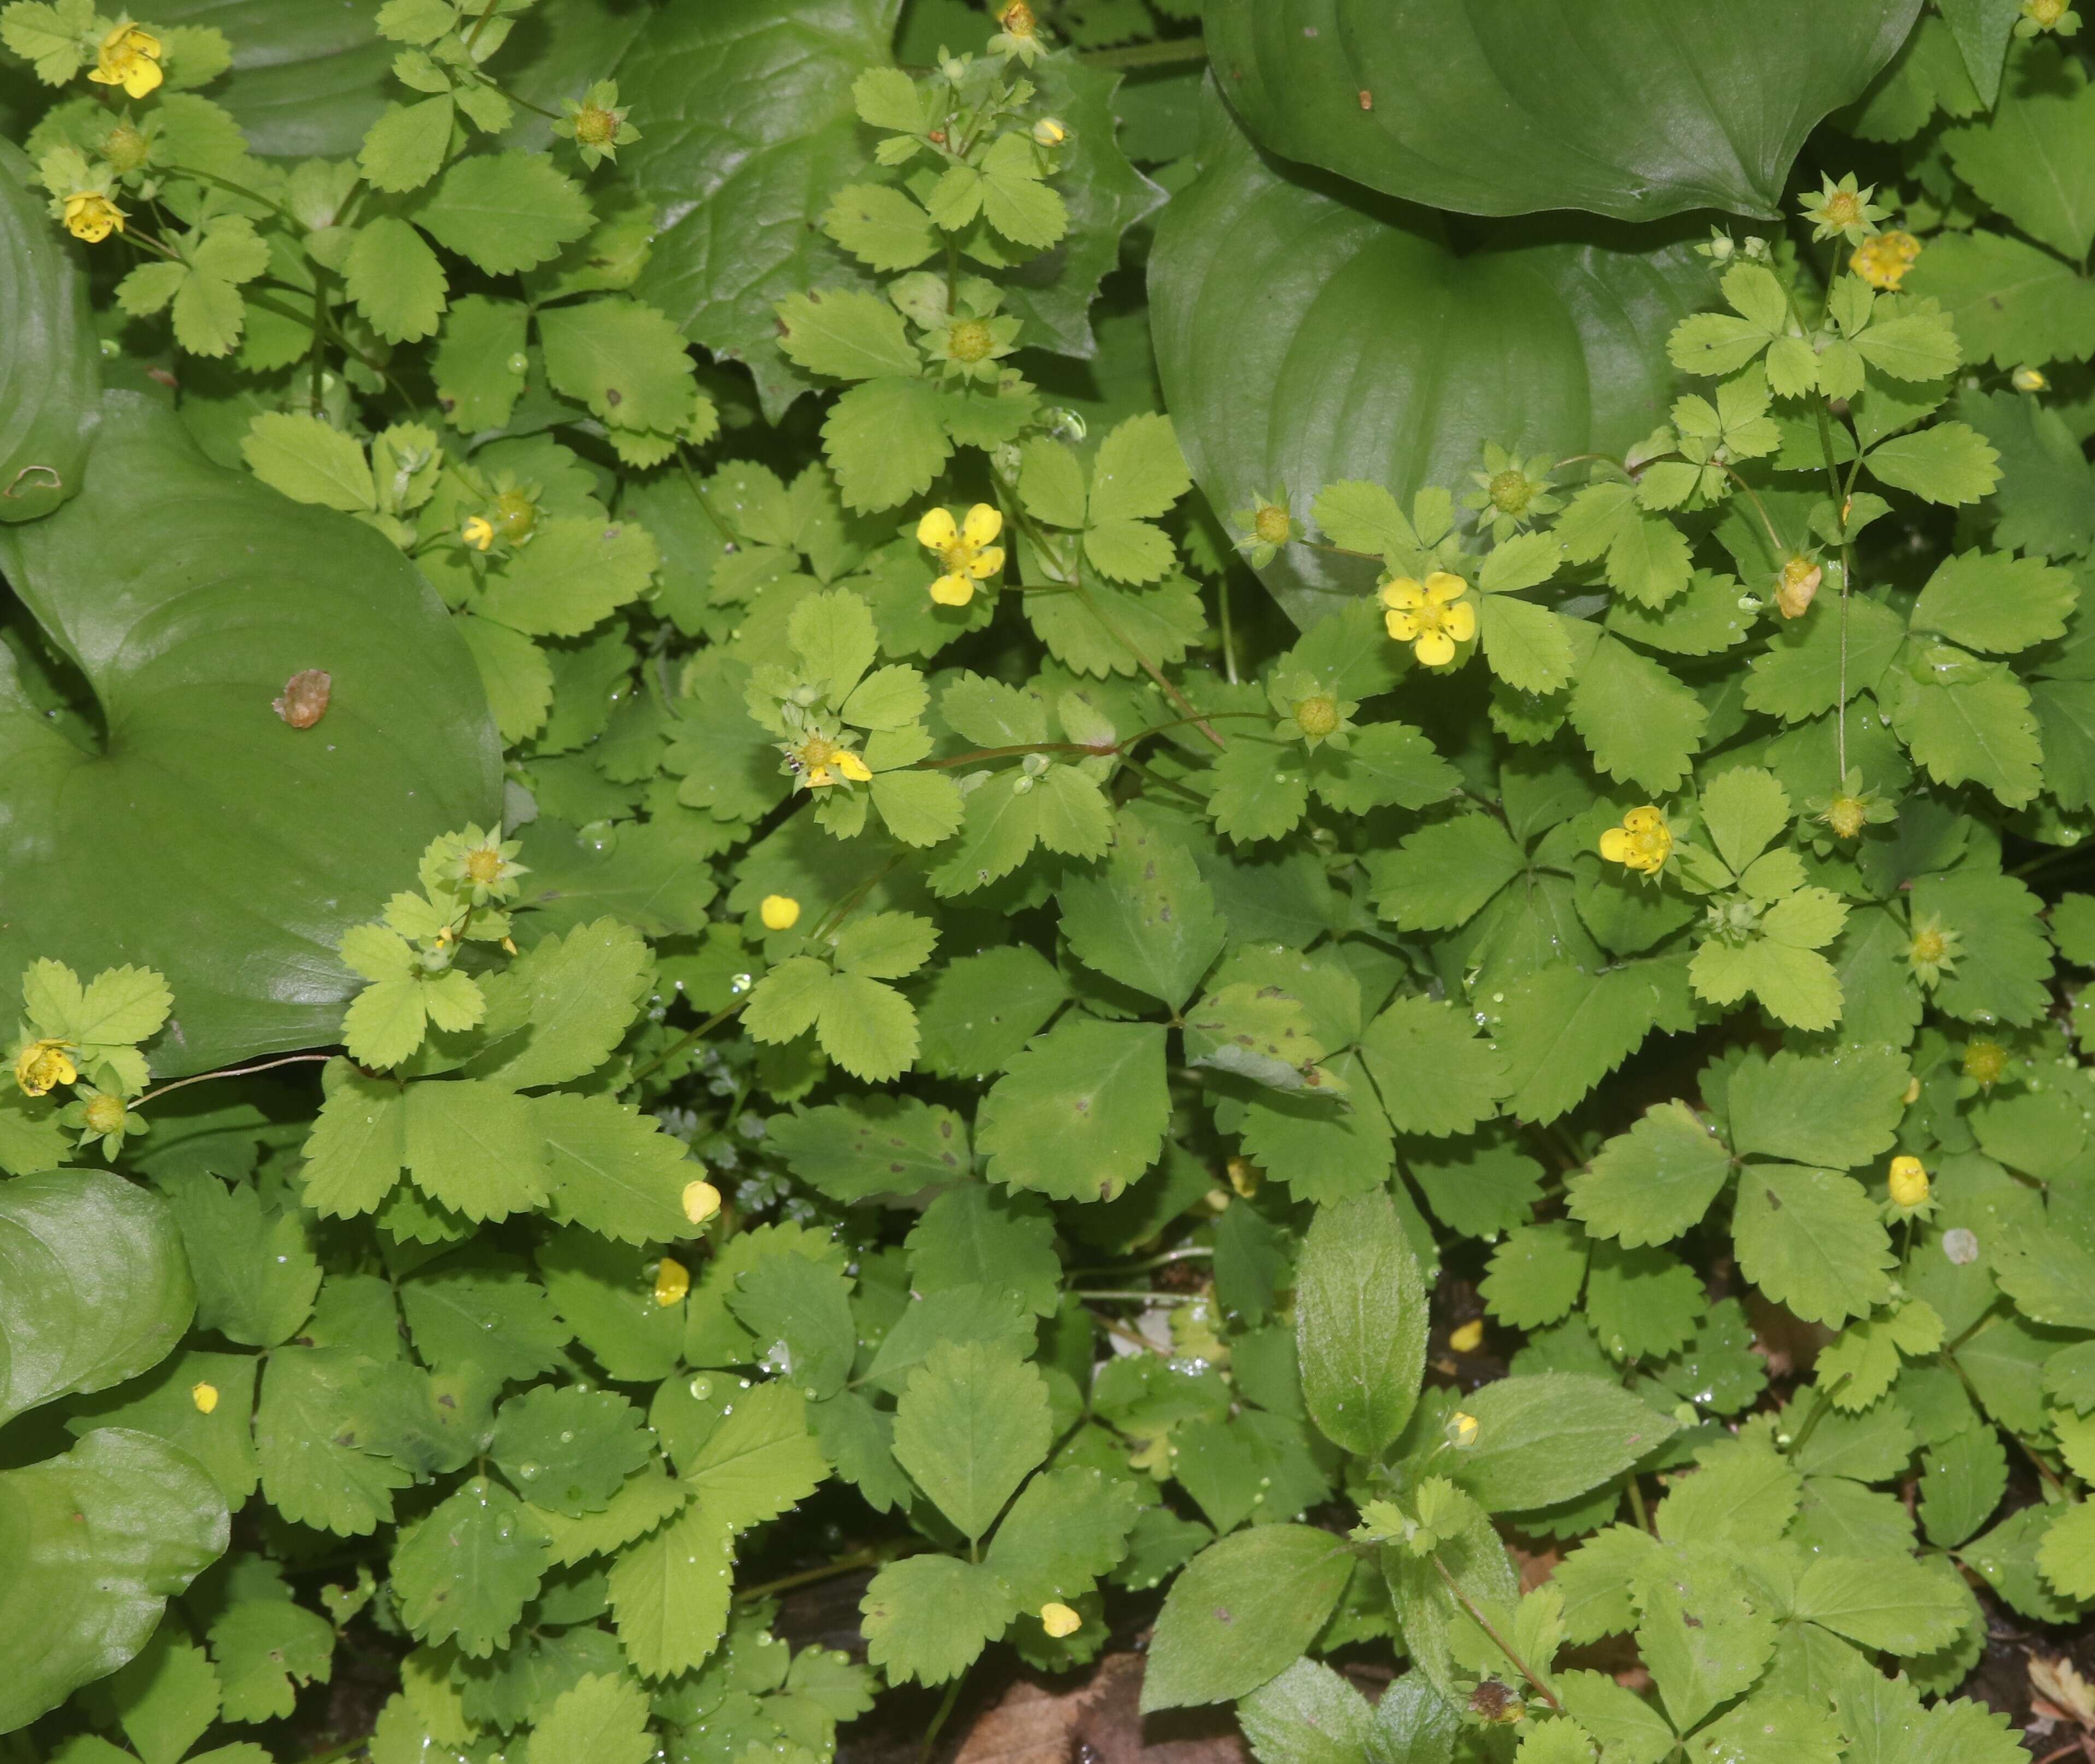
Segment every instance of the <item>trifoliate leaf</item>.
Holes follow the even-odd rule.
[[[652,1445],[641,1412],[615,1392],[542,1385],[510,1398],[498,1412],[489,1452],[496,1465],[533,1505],[573,1517],[603,1511],[627,1482],[652,1457]]]
[[[985,1535],[1022,1479],[1045,1456],[1052,1435],[1046,1387],[1035,1369],[984,1343],[939,1344],[911,1377],[897,1409],[894,1448],[897,1460],[965,1535],[974,1541]]]
[[[232,1604],[211,1624],[209,1640],[220,1684],[224,1718],[236,1723],[260,1723],[290,1715],[294,1707],[298,1688],[330,1680],[336,1635],[325,1618],[285,1598],[249,1598]]]
[[[1021,1606],[1003,1579],[991,1566],[933,1553],[889,1563],[876,1575],[860,1604],[869,1660],[894,1683],[939,1683],[959,1676],[1018,1614]]]
[[[991,1179],[1065,1200],[1110,1200],[1153,1164],[1169,1119],[1171,1104],[1165,1072],[1165,1034],[1161,1026],[1105,1022],[1085,1015],[1071,1015],[1034,1040],[986,1095],[978,1114],[977,1138]]]
[[[1616,1239],[1627,1247],[1663,1243],[1679,1235],[1701,1218],[1729,1176],[1730,1158],[1724,1146],[1683,1102],[1655,1104],[1629,1131],[1606,1142],[1583,1173],[1572,1177],[1567,1191],[1570,1209],[1595,1236]]]
[[[1886,1232],[1868,1196],[1858,1183],[1830,1171],[1781,1165],[1757,1165],[1742,1171],[1734,1213],[1734,1242],[1742,1270],[1766,1294],[1807,1321],[1837,1325],[1849,1317],[1865,1315],[1892,1296],[1888,1271],[1897,1262]]]

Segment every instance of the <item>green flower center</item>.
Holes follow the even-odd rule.
[[[1968,1044],[1962,1063],[1963,1075],[1972,1079],[1983,1087],[1989,1088],[2004,1077],[2008,1064],[2007,1051],[1996,1042],[1979,1041]]]
[[[1279,506],[1268,503],[1261,505],[1254,516],[1253,526],[1257,538],[1261,542],[1276,546],[1287,543],[1291,536],[1291,518],[1288,511]]]
[[[1293,707],[1294,719],[1305,736],[1320,739],[1329,736],[1336,730],[1340,719],[1337,704],[1327,696],[1316,695],[1299,703]]]
[[[87,1102],[85,1111],[85,1122],[90,1130],[99,1135],[106,1135],[120,1130],[124,1126],[128,1111],[122,1098],[99,1093]]]
[[[101,152],[115,171],[124,172],[137,169],[146,162],[150,146],[143,133],[128,124],[120,124],[111,129],[102,142]]]
[[[1916,963],[1929,964],[1940,962],[1946,953],[1947,945],[1943,934],[1936,928],[1923,928],[1914,935],[1910,946],[1910,959]]]
[[[947,343],[949,352],[954,359],[969,364],[979,362],[989,356],[994,346],[994,338],[987,323],[979,320],[967,320],[954,323],[949,329]]]
[[[1532,498],[1533,491],[1523,473],[1517,469],[1510,468],[1495,474],[1489,481],[1488,494],[1492,506],[1500,512],[1509,516],[1518,516],[1526,508]]]
[[[619,127],[619,118],[617,114],[594,104],[583,106],[574,116],[575,138],[581,144],[594,147],[608,146],[613,143]]]
[[[537,504],[529,494],[518,489],[502,492],[494,501],[495,523],[504,538],[514,543],[529,537],[534,529],[538,515]]]
[[[1867,807],[1861,798],[1843,795],[1832,799],[1827,809],[1824,821],[1836,837],[1844,839],[1853,838],[1862,830],[1867,820]]]

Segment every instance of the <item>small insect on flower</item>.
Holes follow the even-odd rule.
[[[198,1381],[192,1386],[189,1393],[194,1407],[201,1413],[207,1415],[212,1413],[219,1404],[220,1393],[215,1385],[207,1381]]]
[[[1648,877],[1658,875],[1673,852],[1674,838],[1662,809],[1649,804],[1628,810],[1620,824],[1601,833],[1597,847],[1601,857]]]
[[[96,65],[86,75],[90,82],[121,87],[133,99],[142,98],[158,89],[165,77],[159,61],[163,51],[159,39],[126,20],[109,30],[97,49]]]
[[[276,714],[293,730],[304,730],[315,726],[325,713],[331,700],[332,677],[324,669],[304,669],[291,676],[272,706]]]
[[[1478,628],[1475,608],[1466,598],[1468,585],[1461,577],[1447,571],[1431,572],[1423,583],[1409,577],[1399,577],[1381,586],[1379,598],[1385,609],[1385,628],[1392,640],[1412,644],[1415,658],[1422,665],[1438,668],[1453,660],[1457,646],[1474,638]]]
[[[464,544],[483,553],[490,549],[495,537],[495,528],[486,516],[475,516],[468,518],[463,525],[460,535]]]
[[[680,1302],[688,1292],[690,1283],[689,1272],[683,1264],[665,1255],[659,1263],[652,1291],[653,1301],[659,1307],[666,1309]]]
[[[1056,1601],[1050,1601],[1041,1607],[1039,1614],[1043,1628],[1050,1637],[1061,1640],[1074,1634],[1082,1627],[1083,1619],[1079,1613],[1067,1605]]]
[[[696,1179],[686,1184],[682,1195],[682,1207],[687,1221],[695,1226],[701,1226],[720,1212],[723,1200],[718,1189],[708,1180]]]
[[[32,1097],[45,1095],[58,1086],[74,1084],[79,1075],[68,1044],[55,1039],[46,1039],[29,1042],[17,1056],[15,1070],[18,1087]]]
[[[78,191],[67,196],[63,203],[63,221],[73,237],[89,244],[100,243],[113,232],[122,233],[125,228],[126,214],[106,194],[93,191]]]
[[[1461,1325],[1451,1332],[1448,1339],[1449,1348],[1455,1352],[1465,1354],[1474,1353],[1481,1346],[1484,1338],[1484,1325],[1481,1318],[1476,1318]]]
[[[1866,238],[1850,256],[1850,269],[1873,288],[1886,292],[1898,290],[1905,274],[1910,270],[1922,252],[1922,243],[1910,233],[1894,229]]]
[[[1006,557],[1004,549],[994,542],[1001,533],[1004,517],[999,510],[987,503],[976,503],[957,524],[948,509],[936,507],[922,516],[917,529],[917,542],[937,556],[943,572],[930,586],[930,597],[939,604],[958,608],[967,605],[975,595],[975,584],[1001,571]]]
[[[1909,1211],[1920,1207],[1928,1200],[1931,1191],[1930,1178],[1919,1158],[1903,1154],[1892,1159],[1888,1173],[1888,1187],[1891,1200],[1897,1206]]]
[[[802,909],[796,898],[782,895],[769,895],[762,899],[759,909],[760,919],[766,930],[776,932],[791,930],[797,922]]]

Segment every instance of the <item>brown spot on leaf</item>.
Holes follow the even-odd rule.
[[[272,709],[285,724],[295,730],[307,730],[316,725],[328,710],[331,698],[332,677],[326,670],[304,669],[290,677],[280,695],[272,701]]]

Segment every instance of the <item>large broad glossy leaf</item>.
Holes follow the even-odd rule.
[[[0,139],[0,522],[20,522],[47,514],[80,489],[99,396],[99,353],[87,305],[86,280],[78,248],[51,222],[42,194],[31,185],[33,169],[26,156],[11,143]]]
[[[149,1435],[124,1429],[101,1429],[86,1435],[72,1452],[0,1476],[0,1734],[13,1731],[56,1705],[78,1687],[114,1671],[137,1653],[155,1630],[168,1598],[181,1593],[228,1546],[229,1519],[225,1501],[204,1468],[187,1454]]]
[[[374,26],[380,0],[157,0],[149,13],[153,24],[209,26],[224,32],[233,50],[233,69],[206,94],[224,105],[240,123],[255,152],[272,156],[345,156],[355,153],[368,127],[383,111],[388,98],[407,95],[390,77],[390,66],[400,46],[381,39]]]
[[[108,393],[85,492],[47,520],[0,531],[0,571],[95,693],[107,735],[99,753],[78,748],[24,698],[0,661],[0,874],[7,877],[7,911],[0,929],[0,987],[11,987],[29,959],[52,955],[85,974],[128,961],[158,969],[172,985],[176,1014],[149,1053],[163,1075],[200,1071],[255,1053],[331,1043],[356,982],[334,953],[342,932],[413,880],[418,853],[437,834],[495,818],[499,803],[496,737],[474,664],[431,590],[390,544],[351,518],[288,499],[203,458],[174,416],[133,394]],[[289,677],[309,669],[332,675],[329,708],[312,727],[294,730],[272,708]]]
[[[1919,9],[1914,0],[1210,0],[1205,20],[1212,63],[1230,98],[1263,146],[1406,199],[1474,214],[1504,215],[1573,207],[1626,219],[1648,220],[1705,207],[1772,218],[1792,162],[1810,130],[1828,112],[1854,99],[1901,45]]]
[[[1162,384],[1189,464],[1214,507],[1226,513],[1283,487],[1302,520],[1322,486],[1344,478],[1377,481],[1405,500],[1426,483],[1466,491],[1487,439],[1527,452],[1623,451],[1662,421],[1674,389],[1665,340],[1681,316],[1715,299],[1714,278],[1683,241],[1618,246],[1552,238],[1530,223],[1466,253],[1453,249],[1435,217],[1308,176],[1287,176],[1261,155],[1210,97],[1201,174],[1165,211],[1150,266],[1152,315]],[[1294,544],[1261,573],[1291,615],[1304,625],[1373,583],[1366,568]]]
[[[174,1348],[194,1313],[194,1289],[178,1230],[166,1203],[157,1196],[108,1172],[80,1170],[36,1174],[0,1185],[0,1422],[62,1396],[98,1391],[148,1370]]]
[[[778,351],[773,303],[791,292],[873,284],[815,224],[835,190],[865,171],[873,138],[857,121],[852,85],[867,68],[886,66],[901,0],[707,0],[669,9],[618,68],[621,98],[642,126],[642,141],[621,151],[620,165],[658,207],[658,237],[635,292],[671,315],[690,338],[719,356],[747,362],[771,412],[812,385]]]
[[[636,292],[673,316],[690,337],[719,356],[747,363],[770,415],[814,385],[778,351],[775,302],[792,293],[875,285],[817,223],[843,185],[872,176],[873,132],[858,124],[851,88],[865,69],[888,66],[899,0],[708,0],[669,7],[627,46],[616,69],[621,98],[644,134],[619,160],[656,207],[659,231]],[[1057,61],[1034,71],[1043,101],[1071,131],[1060,186],[1069,207],[1069,233],[1058,246],[1018,267],[1008,279],[1007,310],[1027,322],[1027,344],[1084,358],[1097,353],[1088,311],[1103,277],[1117,264],[1122,235],[1162,203],[1162,189],[1135,169],[1117,143],[1113,102],[1119,76]]]

